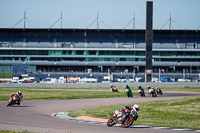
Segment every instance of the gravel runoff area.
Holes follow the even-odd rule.
[[[101,132],[110,133],[119,133],[123,132],[128,133],[161,133],[159,132],[166,133],[191,133],[188,131],[165,130],[163,129],[155,129],[139,127],[135,128],[126,128],[128,129],[117,127],[108,127],[105,125],[96,124],[88,123],[83,123],[75,121],[70,121],[51,117],[51,114],[58,112],[68,112],[66,111],[81,109],[101,106],[105,106],[123,104],[138,103],[148,101],[164,100],[184,97],[185,96],[195,96],[200,95],[200,93],[185,93],[165,92],[165,95],[153,98],[149,96],[143,98],[138,96],[130,99],[126,97],[116,98],[109,98],[87,99],[80,99],[58,100],[39,100],[23,101],[20,106],[6,107],[8,101],[0,101],[0,130],[13,130],[17,131],[27,130],[32,132],[49,133],[103,133]]]
[[[147,82],[149,83],[143,82],[125,83],[121,83],[115,82],[113,83],[55,83],[51,84],[43,83],[7,83],[0,83],[0,87],[38,87],[43,88],[41,87],[48,88],[82,88],[95,87],[99,86],[100,87],[110,87],[110,84],[112,84],[118,87],[126,87],[124,86],[128,85],[132,87],[138,87],[140,85],[144,87],[148,86],[166,87],[200,87],[200,82]]]

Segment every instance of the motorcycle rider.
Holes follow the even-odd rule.
[[[138,93],[140,91],[144,91],[144,90],[141,86],[140,84],[138,87]]]
[[[141,86],[140,84],[138,87],[138,92],[141,96],[145,96],[145,94],[144,90]]]
[[[118,92],[118,91],[116,87],[117,86],[115,86],[111,84],[110,89],[112,92]]]
[[[16,102],[19,106],[21,101],[22,103],[22,100],[23,96],[21,91],[19,89],[19,91],[12,94],[11,96],[11,98],[14,94],[16,98]]]
[[[126,85],[125,90],[126,93],[128,97],[133,97],[131,89],[128,85]]]
[[[116,120],[120,120],[119,121],[123,119],[125,116],[124,114],[123,116],[124,109],[120,109],[121,110],[116,110],[115,113],[115,117],[116,115],[118,119]],[[138,112],[140,108],[139,105],[135,104],[134,105],[133,107],[129,106],[125,106],[127,105],[123,106],[125,107],[125,109],[129,109],[133,108],[134,111]]]
[[[153,87],[147,86],[147,87],[149,94],[151,94],[153,90]]]

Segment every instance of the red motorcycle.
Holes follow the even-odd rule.
[[[137,112],[139,110],[139,106],[138,105],[134,105],[133,109],[131,106],[123,106],[127,109],[123,110],[125,109],[117,110],[115,111],[114,115],[111,115],[111,118],[108,120],[107,125],[108,126],[110,127],[116,124],[122,124],[122,127],[128,128],[129,127],[133,124],[133,122],[137,120],[138,117]],[[134,107],[137,106],[137,108]]]
[[[11,97],[8,102],[7,106],[15,105],[16,104],[20,105],[21,100],[22,102],[22,98],[23,96],[22,95],[14,94],[12,94]]]

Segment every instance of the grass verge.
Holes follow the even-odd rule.
[[[149,102],[140,103],[140,111],[138,112],[139,116],[138,120],[133,124],[140,125],[156,126],[163,127],[178,128],[199,130],[200,128],[200,97],[187,97],[185,98],[172,100]],[[70,112],[70,116],[74,117],[79,116],[88,116],[100,118],[109,118],[110,114],[114,111],[123,108],[123,105],[118,105],[116,106],[105,106],[97,108],[86,109],[82,110],[72,111]]]
[[[113,93],[115,92],[107,92],[89,91],[74,91],[56,90],[36,90],[24,89],[20,89],[22,91],[24,98],[24,100],[49,100],[66,99],[80,99],[97,98],[103,98],[120,97],[126,97],[126,96],[125,92]],[[6,101],[10,98],[11,94],[18,91],[19,89],[0,89],[0,101]],[[133,95],[137,95],[139,94],[135,94]]]

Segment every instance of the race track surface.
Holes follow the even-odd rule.
[[[86,123],[74,121],[60,119],[52,117],[51,116],[52,113],[61,112],[65,112],[67,111],[81,109],[95,107],[106,105],[116,105],[121,104],[138,103],[146,101],[164,100],[169,99],[180,98],[186,96],[193,96],[200,95],[199,93],[190,93],[170,92],[166,93],[166,91],[163,96],[159,96],[155,98],[148,96],[143,98],[139,97],[129,98],[125,97],[119,98],[113,98],[91,99],[87,99],[53,100],[37,100],[23,101],[20,106],[7,107],[7,101],[0,101],[0,130],[13,130],[18,131],[27,130],[32,132],[51,133],[109,133],[130,133],[128,132],[135,133],[161,133],[159,132],[166,133],[186,133],[189,131],[177,131],[160,129],[140,128],[131,128],[111,127],[107,127],[106,125]]]

